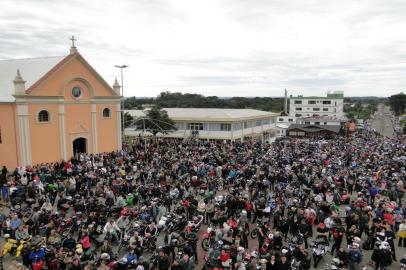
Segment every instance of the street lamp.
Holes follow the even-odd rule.
[[[121,124],[122,138],[124,138],[124,111],[123,113],[124,107],[124,92],[123,75],[123,69],[128,67],[130,66],[124,65],[115,65],[116,68],[120,68],[121,74],[121,88],[122,92],[121,109]]]

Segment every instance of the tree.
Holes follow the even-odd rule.
[[[391,108],[395,115],[399,116],[400,115],[405,111],[406,107],[406,96],[402,91],[402,93],[390,96],[388,101]]]
[[[134,118],[127,112],[125,112],[124,115],[124,126],[125,128],[130,127],[133,123],[134,122]]]
[[[171,119],[169,117],[166,111],[155,105],[147,112],[146,116],[141,118],[137,119],[137,129],[144,129],[150,131],[155,137],[159,133],[167,134],[171,131],[176,131],[175,122]]]

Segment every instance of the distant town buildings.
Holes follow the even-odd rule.
[[[345,124],[347,119],[344,114],[343,108],[344,102],[344,93],[341,91],[328,92],[326,96],[311,96],[307,97],[300,95],[296,97],[290,96],[289,101],[289,109],[287,106],[288,102],[287,91],[285,90],[284,94],[285,98],[284,105],[284,111],[282,115],[277,117],[276,126],[278,130],[277,132],[277,136],[284,136],[288,135],[293,136],[308,136],[312,134],[329,134],[338,132]]]
[[[307,97],[300,95],[296,97],[290,96],[289,111],[289,116],[294,117],[301,117],[322,116],[326,116],[339,118],[339,119],[344,117],[343,104],[344,106],[344,93],[341,91],[335,91],[333,92],[328,92],[326,96],[311,96]]]

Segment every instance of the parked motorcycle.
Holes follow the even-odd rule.
[[[324,238],[319,238],[314,241],[312,245],[312,251],[314,264],[314,268],[317,268],[318,264],[324,256],[328,253],[329,249],[329,245],[328,244]]]
[[[211,246],[215,243],[215,228],[213,224],[210,224],[205,232],[202,233],[201,237],[202,239],[201,246],[203,250],[208,251]]]

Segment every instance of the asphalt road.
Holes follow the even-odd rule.
[[[383,105],[383,104],[379,104],[381,105],[378,105],[378,109],[373,118],[371,121],[372,128],[373,128],[379,133],[383,136],[391,138],[395,136],[393,135],[395,134],[391,119],[391,113],[389,107]]]

